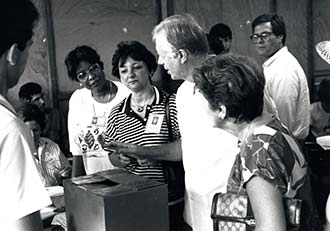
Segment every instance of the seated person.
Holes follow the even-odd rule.
[[[43,182],[46,187],[51,186],[62,185],[62,177],[70,177],[71,170],[71,166],[66,158],[62,153],[59,147],[56,143],[49,139],[41,136],[41,132],[44,126],[44,116],[40,109],[35,105],[27,103],[23,103],[18,106],[17,111],[18,115],[32,131],[34,142],[34,153],[33,157],[41,178]]]
[[[69,153],[68,134],[65,120],[63,116],[60,111],[55,108],[51,108],[47,107],[45,101],[41,86],[37,83],[33,82],[29,82],[23,85],[22,85],[19,91],[18,95],[21,102],[26,102],[38,106],[40,110],[44,113],[45,119],[45,126],[42,132],[42,135],[50,139],[59,145],[61,149],[65,154]]]
[[[325,80],[322,80],[319,86],[318,93],[319,101],[312,103],[310,109],[310,124],[311,132],[314,137],[317,137],[326,135],[330,134],[330,128],[329,124],[330,120],[330,80],[329,80],[323,79]]]

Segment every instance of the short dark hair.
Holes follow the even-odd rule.
[[[117,43],[117,48],[114,53],[112,59],[112,75],[120,79],[119,68],[119,66],[123,65],[126,61],[128,57],[130,57],[135,60],[137,61],[141,61],[145,63],[150,73],[152,74],[156,71],[157,67],[157,63],[155,55],[148,50],[143,44],[137,41],[131,40],[133,41],[123,41],[118,44]]]
[[[40,111],[39,107],[33,104],[25,102],[23,102],[17,106],[17,113],[18,117],[22,119],[24,122],[35,121],[39,124],[42,130],[45,128],[45,116],[41,110]]]
[[[220,53],[224,52],[224,46],[221,40],[220,40],[211,34],[207,34],[207,38],[210,51],[212,52],[216,55],[220,54]]]
[[[103,70],[104,66],[104,65],[100,58],[100,56],[96,51],[96,50],[88,46],[84,45],[77,47],[73,50],[69,52],[65,59],[65,64],[67,68],[67,73],[71,80],[78,82],[80,82],[79,81],[76,76],[76,71],[79,64],[83,61],[93,64],[98,63]]]
[[[227,109],[227,117],[235,118],[235,122],[249,122],[262,114],[263,108],[263,104],[265,79],[261,67],[250,58],[231,53],[210,57],[199,67],[194,70],[193,76],[196,86],[202,93],[208,101],[213,110],[219,109],[221,105],[225,105]]]
[[[219,37],[224,39],[226,38],[230,38],[228,39],[232,40],[232,32],[229,26],[225,24],[221,23],[217,23],[219,24],[216,24],[211,28],[209,33],[214,36]]]
[[[33,3],[29,0],[1,0],[0,17],[0,27],[2,32],[0,38],[0,56],[2,56],[13,44],[17,44],[18,50],[24,50],[28,41],[32,38],[35,21],[37,21],[39,17],[39,13]]]
[[[282,43],[285,44],[286,40],[286,27],[284,21],[282,17],[277,15],[278,14],[263,14],[254,19],[254,20],[252,23],[252,33],[254,33],[254,31],[255,27],[261,24],[265,23],[270,22],[270,23],[272,27],[272,31],[276,36],[283,35]]]
[[[42,92],[42,90],[41,86],[37,83],[33,82],[28,82],[20,87],[18,94],[20,99],[23,100],[31,100],[32,96],[38,94]]]
[[[330,99],[330,80],[328,79],[323,79],[320,83],[318,90],[318,94],[319,100],[323,102],[328,101],[329,103]]]

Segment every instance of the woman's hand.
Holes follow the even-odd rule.
[[[115,166],[117,167],[124,168],[131,163],[131,159],[133,158],[127,156],[123,154],[115,154],[113,153],[109,155],[110,162]]]
[[[251,205],[255,218],[256,222],[256,226],[255,231],[286,231],[286,221],[284,213],[283,202],[283,198],[281,192],[277,189],[271,184],[259,176],[255,176],[246,183],[246,188]]]

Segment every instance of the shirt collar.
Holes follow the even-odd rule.
[[[132,92],[128,97],[124,99],[123,107],[122,107],[121,111],[122,113],[126,112],[127,113],[131,110],[130,105],[132,94]],[[153,86],[154,91],[155,93],[155,97],[151,105],[159,104],[161,101],[162,97],[165,97],[161,95],[157,87]]]
[[[1,105],[3,106],[14,114],[16,115],[16,112],[14,108],[8,101],[4,96],[0,95],[0,105]]]
[[[276,59],[284,53],[288,52],[288,50],[286,46],[285,46],[280,49],[268,59],[263,63],[263,67],[267,67],[271,65]]]

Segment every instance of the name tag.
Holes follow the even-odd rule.
[[[106,123],[106,119],[105,117],[101,117],[93,116],[91,124],[94,125],[102,127],[105,127]]]
[[[160,132],[164,117],[164,115],[159,114],[155,114],[151,113],[148,118],[145,131],[147,133],[152,133],[159,134]]]

